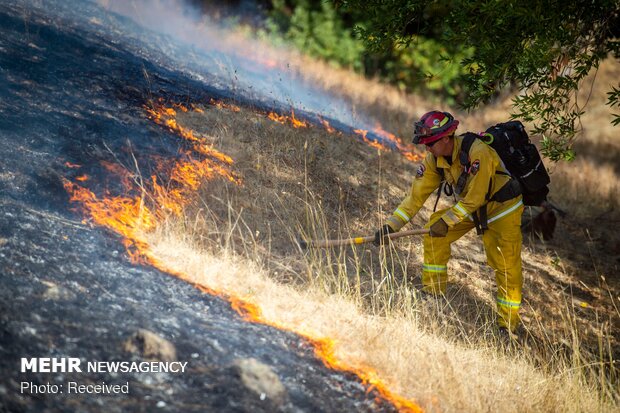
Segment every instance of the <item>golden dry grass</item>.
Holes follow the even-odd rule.
[[[345,297],[326,293],[314,288],[304,290],[275,282],[260,266],[234,256],[217,256],[200,250],[191,239],[178,239],[173,236],[181,231],[177,228],[166,228],[154,235],[155,247],[153,251],[175,269],[190,275],[190,280],[244,299],[259,306],[265,319],[279,326],[316,337],[329,337],[335,340],[335,356],[350,366],[367,366],[377,372],[393,391],[420,404],[428,411],[540,411],[575,412],[612,410],[611,406],[596,398],[596,391],[583,383],[580,372],[567,369],[558,377],[542,372],[520,354],[498,352],[493,341],[481,341],[468,345],[427,333],[415,316],[378,317],[369,315]]]
[[[616,208],[618,187],[598,180],[615,180],[619,171],[599,160],[596,151],[582,163],[581,179],[571,179],[572,167],[556,167],[552,198],[574,215],[560,222],[558,233],[561,239],[545,244],[531,239],[524,248],[525,301],[523,343],[506,347],[498,342],[493,319],[493,278],[476,235],[470,233],[456,244],[450,267],[453,283],[445,298],[429,302],[420,300],[416,292],[421,264],[420,239],[404,240],[383,251],[370,246],[300,254],[293,241],[299,232],[311,237],[330,238],[372,233],[404,196],[416,167],[394,152],[379,153],[350,136],[328,133],[321,128],[297,129],[268,120],[264,114],[245,110],[234,112],[206,105],[204,113],[179,114],[179,123],[210,139],[217,148],[232,156],[245,184],[241,188],[219,181],[206,182],[183,218],[169,221],[149,237],[154,250],[161,259],[201,283],[256,303],[267,319],[291,329],[337,340],[336,354],[349,364],[370,366],[400,394],[414,399],[430,411],[613,411],[618,407],[617,370],[612,361],[619,354],[617,261],[612,256],[614,238],[603,237],[609,226],[590,225],[592,205]],[[408,122],[429,108],[407,106],[418,98],[406,97],[389,88],[339,72],[334,80],[325,80],[325,85],[336,93],[348,92],[366,110],[383,105],[386,95],[399,102],[380,113],[385,125],[394,124],[407,131]],[[506,118],[505,103],[462,118],[464,129],[477,130]],[[620,145],[590,133],[583,142],[608,142],[616,151]],[[312,77],[331,79],[317,62]],[[413,225],[423,224],[431,211],[425,207]]]

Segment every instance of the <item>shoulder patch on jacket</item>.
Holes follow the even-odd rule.
[[[473,162],[472,161],[470,168],[469,173],[473,175],[476,175],[480,167],[480,161],[481,160],[477,159]]]
[[[422,164],[420,164],[416,172],[416,177],[418,178],[422,178],[426,169],[424,165]]]

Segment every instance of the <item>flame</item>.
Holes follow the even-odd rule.
[[[113,176],[120,179],[122,187],[128,190],[133,186],[136,181],[134,175],[121,165],[116,163],[112,163],[107,161],[101,161],[100,165],[105,169]]]
[[[156,217],[145,207],[141,198],[137,196],[133,198],[123,196],[98,198],[92,191],[64,179],[64,187],[70,195],[71,202],[79,202],[93,221],[97,224],[106,227],[123,236],[123,243],[132,261],[138,263],[146,263],[141,257],[143,251],[148,250],[148,244],[141,232],[155,229]]]
[[[114,177],[119,179],[124,196],[113,196],[106,192],[101,199],[90,190],[65,179],[64,186],[71,196],[70,200],[81,204],[90,218],[97,224],[105,227],[121,235],[131,261],[137,263],[154,263],[144,235],[152,230],[170,214],[180,215],[201,183],[217,177],[222,177],[236,184],[241,184],[242,180],[231,170],[232,158],[216,150],[202,137],[194,135],[192,131],[177,124],[175,117],[177,112],[171,107],[155,105],[145,108],[150,118],[156,123],[168,128],[191,144],[191,149],[182,151],[178,160],[155,159],[157,174],[169,177],[166,184],[155,175],[143,181],[139,174],[133,173],[120,164],[103,161],[99,164]],[[78,176],[75,180],[81,182],[88,180],[87,176]],[[182,111],[185,106],[177,104],[173,106]]]
[[[319,120],[323,126],[324,126],[328,133],[332,133],[332,134],[337,132],[336,129],[331,126],[328,121],[320,117],[319,116]]]
[[[422,160],[422,155],[415,152],[415,147],[411,144],[404,144],[402,139],[384,130],[379,123],[377,123],[373,132],[385,139],[393,143],[402,155],[409,160],[416,162]]]
[[[86,181],[90,178],[86,175],[81,175],[76,177],[75,176],[75,180],[82,182]]]
[[[210,98],[210,103],[215,106],[219,109],[226,109],[230,110],[234,112],[240,112],[241,108],[233,104],[229,104],[219,101],[214,100],[216,99]]]
[[[75,169],[76,168],[81,168],[81,165],[78,164],[74,164],[68,161],[64,163],[65,166],[69,168]]]
[[[380,124],[376,123],[373,133],[378,136],[384,141],[390,142],[405,158],[411,161],[417,162],[422,159],[422,155],[416,152],[414,146],[410,144],[404,144],[402,139],[384,130]],[[291,110],[291,116],[281,115],[274,112],[269,112],[267,116],[272,121],[282,124],[290,123],[293,127],[298,128],[302,127],[305,128],[310,127],[309,123],[304,121],[298,120],[295,116],[294,110]],[[390,147],[381,141],[368,138],[368,130],[364,129],[353,129],[354,133],[358,135],[366,144],[381,151],[390,151]],[[318,117],[319,122],[324,126],[328,133],[336,134],[338,131],[330,125],[328,121],[319,116]]]
[[[174,103],[173,106],[177,108],[183,112],[188,112],[188,108],[182,104]]]
[[[360,136],[364,142],[370,146],[375,148],[381,151],[388,151],[389,147],[377,141],[371,140],[367,138],[367,135],[368,131],[366,130],[358,129],[354,129],[354,132]]]
[[[243,182],[230,168],[234,160],[229,156],[217,150],[207,142],[206,138],[195,135],[192,130],[182,127],[176,122],[174,109],[160,105],[153,105],[145,108],[151,119],[158,124],[165,126],[192,144],[192,151],[183,151],[184,159],[175,161],[172,166],[166,165],[166,161],[161,159],[157,162],[159,172],[169,177],[168,185],[162,185],[154,174],[151,178],[150,186],[152,190],[150,194],[159,211],[180,215],[194,193],[200,186],[202,182],[210,180],[218,176],[223,177],[235,184],[239,184]],[[196,157],[195,155],[200,155],[202,159]]]
[[[167,107],[157,104],[152,104],[151,107],[145,105],[145,109],[149,117],[157,124],[165,126],[186,140],[195,143],[194,150],[203,155],[217,159],[229,165],[233,163],[232,158],[216,150],[204,137],[196,136],[191,129],[185,128],[179,125],[176,120],[176,112],[173,108]],[[225,171],[216,165],[204,165],[211,169],[218,169],[222,174]],[[232,175],[226,174],[230,180],[235,181],[238,179]]]
[[[150,265],[190,283],[204,293],[220,296],[228,300],[233,308],[246,321],[268,325],[295,332],[306,339],[313,347],[316,355],[329,368],[356,374],[367,387],[367,393],[376,390],[380,396],[394,404],[399,410],[409,412],[421,412],[420,408],[412,402],[390,392],[374,370],[366,366],[349,366],[339,360],[335,353],[335,341],[325,338],[317,338],[316,334],[300,331],[298,327],[282,325],[264,318],[259,307],[247,298],[234,297],[193,282],[188,275],[169,268],[155,257],[146,238],[146,234],[155,229],[169,214],[180,215],[197,189],[205,182],[216,177],[223,177],[238,185],[243,182],[231,169],[234,160],[207,144],[204,137],[196,136],[192,131],[177,125],[175,109],[161,105],[145,107],[148,117],[161,126],[165,127],[190,143],[191,148],[180,153],[180,159],[170,160],[160,157],[153,157],[157,173],[145,180],[121,165],[103,161],[100,165],[120,181],[124,195],[114,196],[106,191],[101,198],[89,189],[65,179],[63,183],[72,201],[81,204],[86,214],[96,224],[107,228],[121,236],[131,262]],[[167,182],[160,177],[167,176]],[[291,123],[295,119],[292,112]]]
[[[422,411],[418,405],[411,401],[395,394],[389,390],[387,384],[382,381],[374,370],[370,367],[361,365],[355,366],[349,366],[338,359],[335,352],[335,341],[328,338],[317,338],[316,334],[299,330],[297,326],[293,327],[268,320],[263,317],[259,307],[251,302],[249,298],[242,300],[238,298],[228,297],[231,302],[231,306],[245,320],[251,322],[256,322],[272,326],[282,330],[292,330],[305,339],[313,346],[315,355],[323,362],[326,367],[335,370],[352,373],[358,376],[367,387],[366,393],[376,390],[384,400],[388,400],[395,405],[396,408],[403,412],[417,413]],[[374,399],[378,402],[382,401]]]
[[[286,123],[286,121],[287,117],[283,115],[282,117],[274,112],[270,112],[268,115],[268,118],[274,121],[282,124]]]
[[[309,124],[305,121],[300,120],[295,117],[294,110],[291,110],[291,116],[283,115],[279,115],[274,112],[269,112],[268,118],[274,121],[285,125],[288,121],[294,128],[308,128]]]
[[[384,141],[391,142],[402,155],[409,160],[416,162],[422,159],[421,155],[415,152],[415,147],[412,145],[407,145],[403,143],[402,139],[386,131],[385,131],[378,122],[372,132],[383,139]],[[367,137],[368,131],[361,129],[354,129],[355,133],[361,136],[362,140],[370,146],[386,152],[390,148],[385,144],[378,141],[372,140]]]
[[[299,128],[304,127],[304,128],[308,127],[308,123],[299,120],[295,118],[295,115],[294,110],[291,110],[291,119],[290,117],[291,122],[295,128]]]

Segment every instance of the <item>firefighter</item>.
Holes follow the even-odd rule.
[[[519,323],[519,311],[522,293],[521,246],[522,245],[521,216],[524,208],[521,195],[509,195],[510,199],[497,202],[495,195],[505,193],[511,178],[496,152],[481,140],[475,139],[468,153],[469,170],[464,173],[463,156],[460,152],[464,136],[454,136],[459,123],[449,112],[431,111],[422,116],[415,124],[413,143],[426,145],[428,153],[417,171],[409,193],[383,226],[375,233],[375,245],[389,242],[388,234],[399,231],[403,226],[413,219],[432,192],[438,189],[444,180],[448,188],[459,194],[457,203],[450,208],[434,212],[425,227],[430,233],[424,236],[424,259],[422,273],[422,291],[436,295],[445,293],[448,281],[448,263],[451,253],[451,244],[475,227],[481,232],[488,264],[494,269],[497,286],[497,319],[501,333],[514,332]]]

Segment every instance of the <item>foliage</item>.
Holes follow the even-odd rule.
[[[620,88],[617,88],[612,86],[612,90],[608,93],[608,100],[607,104],[612,107],[616,106],[620,106]],[[614,120],[613,118],[612,123],[615,127],[616,126],[620,124],[620,114],[613,114]]]
[[[452,54],[442,43],[419,36],[412,43],[411,48],[403,45],[394,45],[392,52],[392,57],[385,65],[384,77],[404,90],[414,90],[420,92],[433,92],[442,95],[447,103],[451,105],[461,101],[466,95],[463,79],[467,72],[462,67],[459,63],[461,60],[471,56],[472,50],[466,49]]]
[[[466,94],[465,89],[464,77],[467,73],[459,63],[462,59],[471,56],[470,50],[465,49],[456,51],[433,39],[419,35],[415,40],[416,47],[407,47],[395,43],[379,49],[372,49],[354,33],[354,27],[363,27],[365,22],[358,12],[350,13],[334,7],[333,3],[328,1],[292,0],[272,0],[269,18],[264,26],[272,41],[291,44],[305,53],[344,67],[352,68],[369,76],[378,76],[396,85],[403,90],[423,93],[432,92],[440,95],[450,104],[459,103]]]
[[[355,37],[351,28],[347,28],[331,3],[327,2],[313,2],[306,0],[293,1],[292,9],[284,0],[272,0],[273,8],[266,26],[272,35],[280,36],[287,42],[292,44],[300,50],[309,55],[321,58],[341,66],[352,68],[358,70],[362,69],[362,55],[364,48],[363,42]]]
[[[461,57],[460,63],[466,71],[466,97],[462,105],[469,110],[488,101],[503,87],[516,85],[522,93],[514,99],[515,116],[534,123],[534,132],[543,135],[543,152],[553,160],[574,158],[571,148],[578,129],[579,116],[584,113],[576,98],[576,93],[584,77],[610,54],[616,58],[620,57],[619,26],[620,3],[615,0],[542,1],[538,0],[477,1],[465,0],[437,0],[428,2],[417,0],[335,0],[341,10],[355,13],[364,24],[357,26],[357,32],[372,50],[380,50],[395,44],[407,47],[417,47],[416,40],[422,35],[442,45],[453,56],[466,49],[472,53]],[[609,95],[609,105],[618,105],[619,92],[615,88]],[[617,115],[613,124],[620,123]]]

